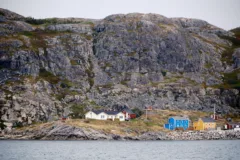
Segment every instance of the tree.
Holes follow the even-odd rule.
[[[84,115],[86,111],[86,105],[82,104],[75,104],[73,105],[72,105],[70,109],[71,109],[72,113],[70,114],[72,117],[73,118],[84,118]]]
[[[0,119],[0,129],[2,130],[7,126],[4,125],[4,121]]]
[[[138,108],[134,108],[133,110],[132,108],[132,112],[136,114],[136,117],[140,117],[143,113],[143,111]]]

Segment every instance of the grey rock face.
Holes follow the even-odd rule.
[[[233,68],[235,69],[239,69],[240,67],[240,49],[238,49],[234,52],[233,57],[234,64]]]
[[[79,33],[86,33],[91,34],[92,32],[92,30],[91,25],[83,24],[59,24],[55,25],[50,25],[47,27],[46,28],[47,30],[58,31],[69,31]]]
[[[2,17],[3,15],[6,19],[13,20],[23,20],[24,18],[24,17],[16,13],[9,11],[10,10],[0,8],[0,12]]]
[[[2,120],[10,122],[20,121],[24,124],[41,121],[50,121],[70,112],[69,107],[73,104],[87,104],[86,108],[94,108],[93,104],[105,107],[110,107],[116,104],[126,105],[132,108],[136,107],[143,108],[148,105],[164,109],[184,109],[212,111],[215,104],[218,110],[225,113],[238,111],[240,103],[239,92],[234,89],[220,89],[224,79],[223,73],[239,69],[239,49],[236,49],[232,57],[235,64],[230,65],[221,59],[224,51],[232,45],[230,41],[220,38],[222,36],[233,36],[233,33],[222,30],[202,20],[169,18],[155,14],[139,14],[139,13],[112,15],[100,20],[71,19],[70,23],[65,19],[58,19],[56,24],[48,24],[33,26],[24,22],[21,17],[7,13],[6,16],[1,16],[0,33],[3,37],[0,38],[0,99],[5,103],[0,103],[0,115]]]

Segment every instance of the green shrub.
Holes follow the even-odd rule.
[[[136,117],[140,117],[144,112],[138,108],[134,108],[133,110],[132,108],[132,112],[136,114]]]
[[[128,85],[128,81],[124,81],[124,80],[120,82],[121,84],[127,86]]]
[[[0,119],[0,129],[2,130],[7,126],[4,125],[4,121]]]
[[[222,55],[222,61],[224,61],[231,65],[233,63],[232,54],[234,53],[235,49],[240,48],[240,40],[239,38],[224,36],[220,36],[220,38],[227,40],[231,42],[232,42],[232,46],[230,47],[226,47],[225,50]]]
[[[23,127],[23,123],[21,122],[15,122],[14,124],[13,122],[13,127],[18,128],[19,128]]]
[[[60,94],[56,94],[55,96],[57,100],[62,101],[60,100],[64,99],[65,96],[67,96],[63,93],[58,93]]]
[[[73,86],[73,83],[72,82],[68,80],[63,80],[65,81],[62,81],[60,85],[62,89],[63,88],[69,88]]]
[[[27,17],[26,19],[25,17],[25,22],[31,24],[35,25],[48,24],[46,23],[51,24],[57,24],[57,19],[56,18],[42,19],[35,19],[32,17]]]
[[[165,77],[167,73],[166,71],[161,71],[162,75]]]
[[[5,13],[1,11],[0,10],[0,15],[3,16],[5,16]]]
[[[72,113],[71,114],[72,118],[84,118],[86,110],[86,105],[82,104],[75,104],[73,105],[72,105],[70,109],[71,109]]]
[[[33,32],[26,31],[25,30],[22,34],[28,37],[32,37],[33,36]]]
[[[234,36],[240,37],[240,27],[233,29],[230,31],[232,32],[236,35]]]
[[[136,55],[136,52],[130,52],[132,53],[129,53],[126,55],[131,57]]]
[[[109,84],[101,85],[101,87],[106,88],[112,88],[113,84],[111,83],[107,83]]]

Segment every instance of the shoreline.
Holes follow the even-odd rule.
[[[27,130],[14,130],[6,134],[0,134],[0,140],[78,140],[101,141],[101,140],[108,141],[174,141],[178,140],[182,141],[201,140],[240,140],[240,131],[228,130],[224,130],[202,131],[174,131],[168,132],[158,131],[160,132],[149,131],[143,132],[136,135],[124,134],[119,134],[109,133],[102,130],[97,130],[90,128],[83,128],[71,126],[70,125],[60,124],[54,128],[50,126],[49,127],[41,128],[37,130],[25,129]]]

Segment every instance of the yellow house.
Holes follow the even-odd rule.
[[[199,120],[193,123],[193,126],[194,130],[215,130],[216,126],[216,123],[214,119],[210,118],[199,118]]]

